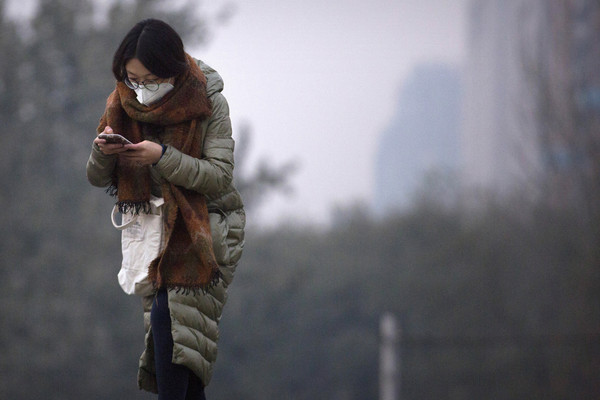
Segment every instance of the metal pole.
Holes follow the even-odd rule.
[[[400,400],[399,396],[400,380],[400,365],[398,356],[397,345],[400,338],[400,331],[397,325],[396,319],[391,313],[385,313],[380,320],[380,333],[381,337],[380,354],[380,400]]]

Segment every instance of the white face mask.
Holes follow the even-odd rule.
[[[137,100],[142,104],[149,105],[159,100],[166,94],[171,91],[175,86],[168,82],[163,82],[165,83],[160,83],[158,89],[155,91],[151,91],[146,88],[142,86],[134,90],[137,96]]]

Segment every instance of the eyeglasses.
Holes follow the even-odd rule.
[[[149,90],[154,92],[154,91],[158,90],[159,86],[158,82],[154,80],[148,80],[140,82],[135,81],[131,81],[128,77],[124,77],[123,81],[128,87],[135,90],[141,87]]]

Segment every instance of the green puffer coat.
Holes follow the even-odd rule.
[[[217,355],[218,325],[227,296],[227,288],[231,283],[244,246],[245,213],[240,195],[232,185],[234,162],[233,154],[234,144],[232,137],[228,104],[222,94],[223,82],[219,74],[203,62],[197,61],[207,79],[207,92],[213,106],[213,115],[202,124],[204,139],[203,154],[201,159],[192,158],[169,146],[160,160],[152,169],[153,195],[160,196],[160,184],[165,180],[180,186],[203,193],[207,198],[214,252],[223,276],[219,284],[204,294],[179,294],[174,291],[168,291],[174,345],[172,362],[189,367],[206,385],[210,382],[214,363]],[[150,327],[150,311],[154,296],[143,298],[146,349],[140,359],[138,378],[139,388],[157,393],[152,333]],[[92,185],[104,187],[109,186],[117,157],[104,155],[94,144],[87,165],[87,176]],[[146,138],[160,143],[160,137]]]

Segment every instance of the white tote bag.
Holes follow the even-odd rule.
[[[165,199],[152,196],[150,201],[151,209],[149,214],[142,213],[135,215],[131,212],[123,215],[120,226],[116,220],[116,215],[119,211],[116,205],[112,208],[111,219],[114,227],[121,231],[122,263],[118,276],[119,283],[125,293],[146,296],[153,294],[153,286],[148,277],[148,266],[158,255],[162,249],[163,231],[162,208]]]

